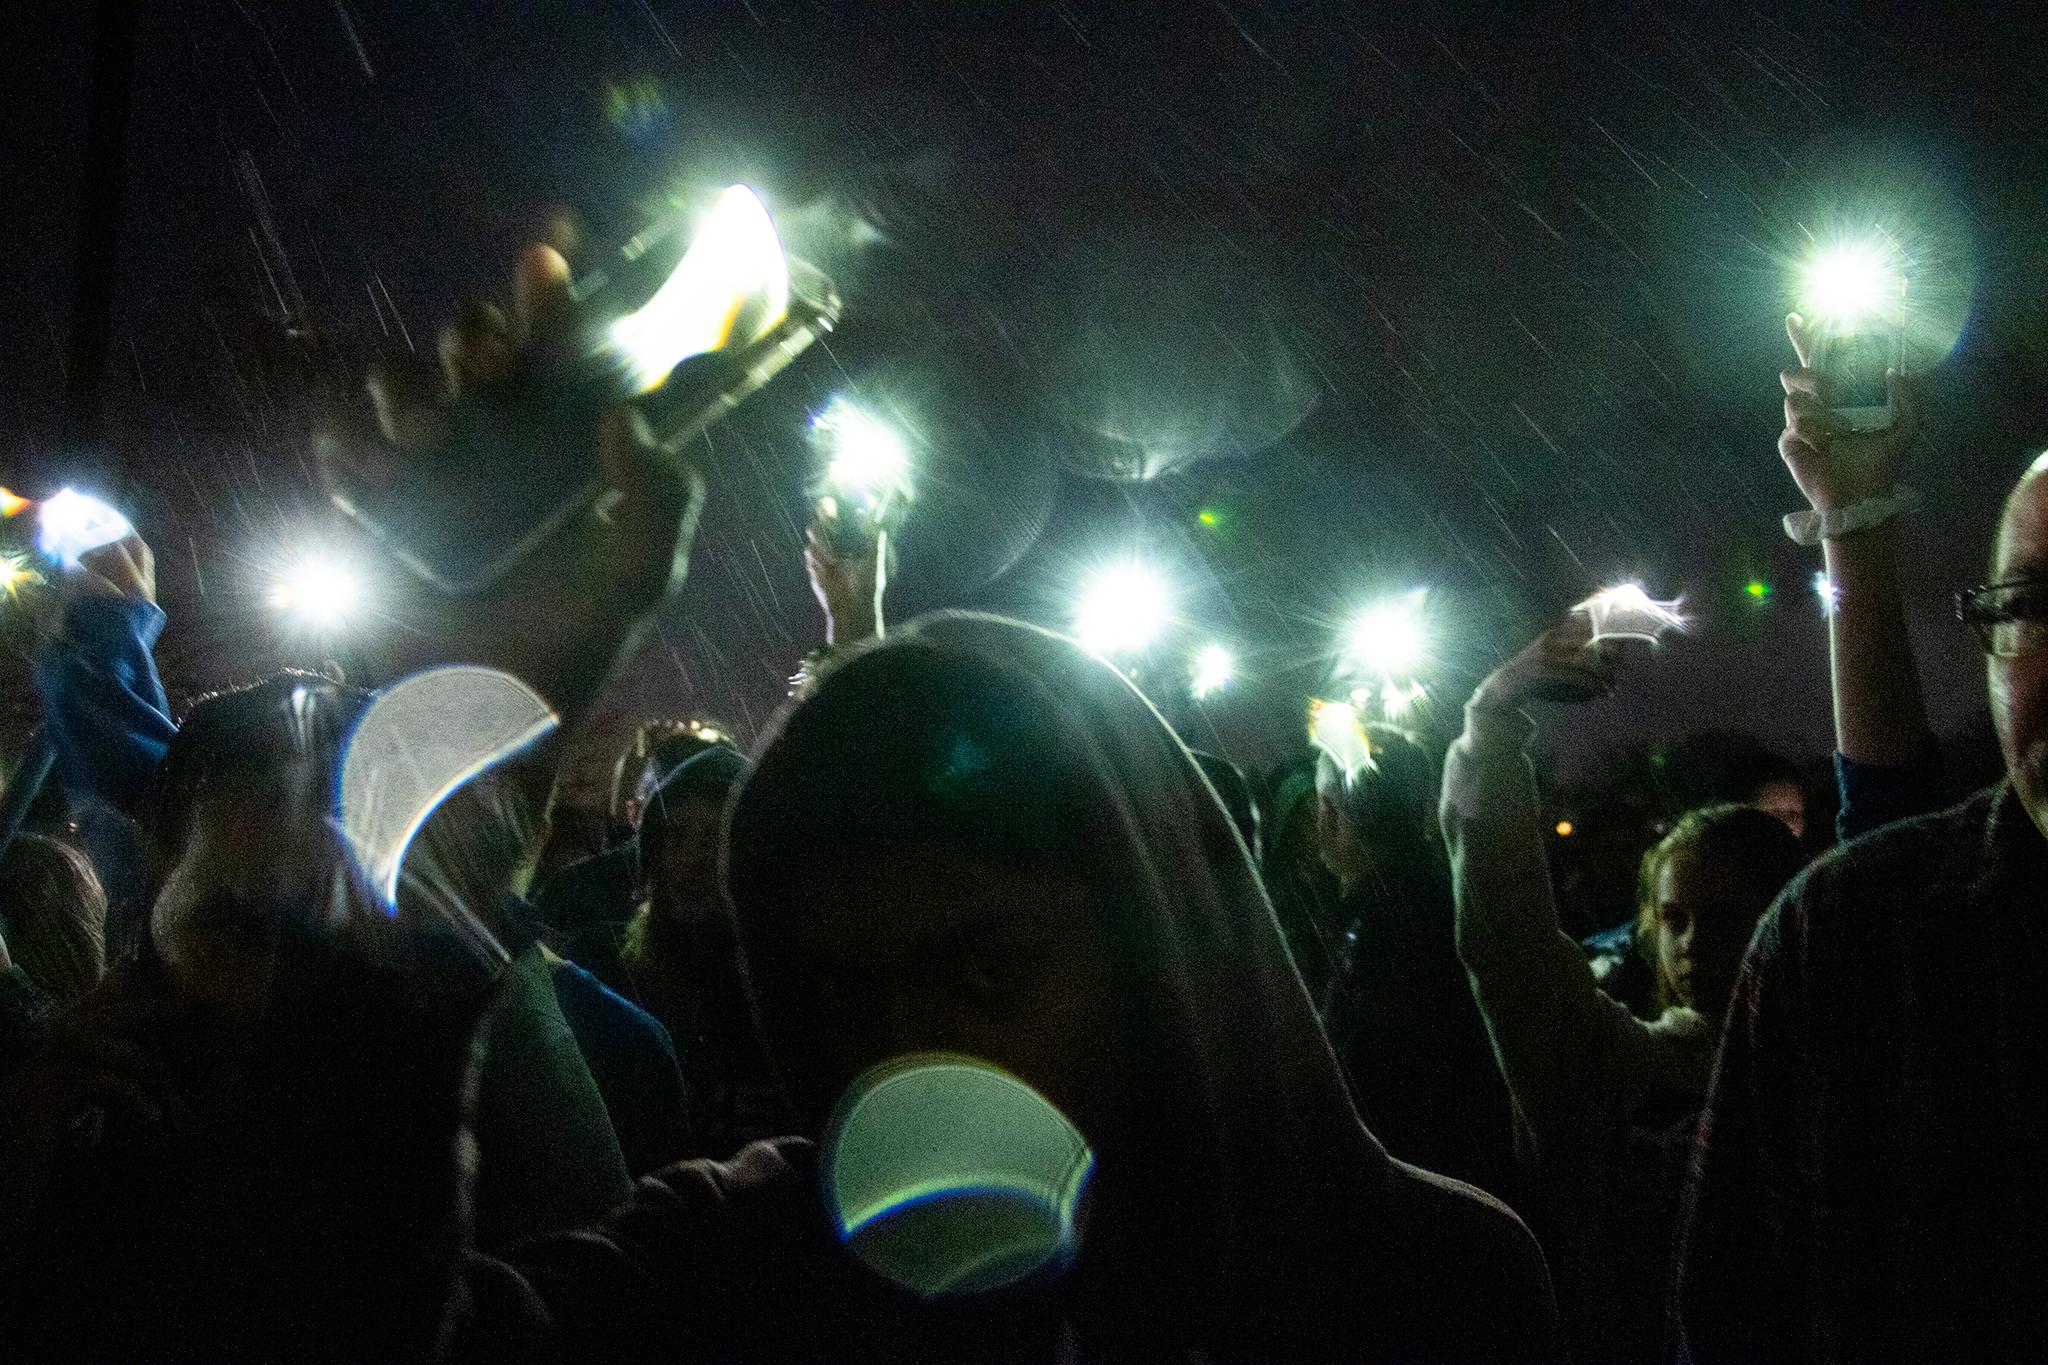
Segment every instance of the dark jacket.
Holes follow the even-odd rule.
[[[1514,1147],[1512,1105],[1455,944],[1451,876],[1433,849],[1391,874],[1369,876],[1343,901],[1344,947],[1324,1023],[1365,1122],[1396,1157],[1505,1196],[1511,1192]]]
[[[2040,986],[2048,977],[2048,920],[2042,913],[2048,846],[2009,787],[1999,786],[1947,811],[1885,828],[1824,857],[1791,885],[1760,924],[1743,967],[1700,1135],[1676,1292],[1679,1326],[1695,1360],[2039,1360],[2048,1349],[2048,1030]]]
[[[628,964],[623,955],[631,923],[593,925],[569,940],[564,952],[602,986],[660,1023],[671,1043],[688,1109],[679,1156],[727,1157],[749,1142],[788,1131],[790,1123],[779,1087],[762,1053],[738,964],[728,948],[720,950],[721,962],[701,976],[681,971],[665,974],[651,963]]]
[[[686,1153],[688,1110],[683,1078],[669,1033],[652,1015],[610,989],[596,977],[573,962],[550,956],[548,964],[555,997],[602,1097],[630,1175],[637,1177],[682,1158]]]
[[[1180,742],[1124,678],[1054,635],[987,618],[947,615],[916,623],[832,669],[768,744],[729,816],[727,885],[770,1043],[792,1049],[812,1045],[804,1001],[779,995],[777,928],[814,861],[903,829],[889,793],[907,799],[927,827],[1069,851],[1106,890],[1100,913],[1133,1000],[1132,1058],[1160,1106],[1134,1131],[1095,1140],[1104,1197],[1097,1216],[1118,1219],[1131,1260],[1092,1262],[1086,1233],[1073,1273],[1008,1331],[963,1331],[965,1345],[936,1350],[953,1310],[894,1298],[835,1248],[802,1147],[753,1148],[730,1166],[679,1166],[641,1183],[631,1203],[588,1232],[532,1242],[494,1261],[468,1261],[450,1329],[464,1359],[767,1359],[771,1358],[1449,1360],[1550,1357],[1555,1317],[1540,1253],[1525,1227],[1494,1198],[1392,1159],[1360,1121],[1242,843]]]

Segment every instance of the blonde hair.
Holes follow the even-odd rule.
[[[1655,945],[1659,927],[1658,880],[1665,866],[1681,851],[1692,850],[1707,858],[1736,860],[1754,875],[1759,889],[1767,889],[1772,897],[1797,874],[1806,861],[1798,841],[1778,818],[1749,806],[1730,803],[1703,807],[1685,813],[1662,839],[1642,856],[1638,879],[1638,909],[1634,937],[1636,951],[1647,961],[1655,981],[1655,1004],[1659,1011],[1683,1003],[1666,975]]]

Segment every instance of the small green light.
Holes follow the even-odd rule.
[[[1752,579],[1745,585],[1745,591],[1749,597],[1758,601],[1762,601],[1768,598],[1771,592],[1770,586],[1765,582],[1759,579]]]
[[[1198,514],[1198,523],[1207,528],[1216,528],[1222,523],[1222,515],[1214,508],[1204,508]]]

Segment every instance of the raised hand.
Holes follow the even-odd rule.
[[[687,464],[655,447],[635,413],[621,405],[605,409],[594,429],[581,434],[606,488],[596,504],[482,593],[457,599],[405,574],[372,651],[373,684],[434,664],[464,662],[500,668],[530,684],[567,720],[588,705],[637,627],[683,575],[703,495],[703,481]],[[511,315],[487,304],[471,305],[441,333],[441,373],[410,357],[379,366],[366,384],[376,420],[331,428],[317,445],[321,466],[332,486],[389,486],[406,461],[432,451],[448,434],[448,406],[460,393],[484,381],[537,383],[560,366],[518,364],[522,356],[560,356],[576,333],[567,262],[549,246],[534,246],[518,262]],[[380,552],[361,535],[368,556]]]
[[[815,521],[806,534],[804,557],[810,584],[826,618],[827,644],[851,644],[883,633],[882,600],[887,587],[888,532],[879,530],[857,557],[843,557],[836,551],[829,535]]]
[[[66,585],[71,591],[156,602],[156,579],[153,553],[138,534],[132,533],[118,541],[80,555],[78,571],[66,576]]]
[[[1618,642],[1593,643],[1591,622],[1576,612],[1564,622],[1543,632],[1486,678],[1474,693],[1473,704],[1485,709],[1516,710],[1535,700],[1580,704],[1607,696],[1615,686],[1620,660]]]
[[[1922,386],[1917,378],[1893,370],[1886,377],[1894,418],[1891,427],[1879,432],[1844,432],[1830,410],[1822,372],[1810,367],[1817,350],[1813,336],[1800,314],[1790,314],[1785,325],[1800,365],[1781,373],[1786,424],[1778,448],[1787,468],[1815,511],[1825,513],[1893,492],[1904,455],[1918,431],[1922,407]]]

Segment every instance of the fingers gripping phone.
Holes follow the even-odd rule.
[[[639,410],[661,448],[673,452],[699,436],[774,377],[838,320],[842,303],[828,278],[800,262],[786,261],[759,201],[737,186],[721,200],[721,210],[740,194],[758,220],[743,247],[753,255],[735,266],[731,222],[713,218],[677,262],[649,249],[645,234],[628,244],[612,277],[581,293],[580,308],[593,318],[611,315],[560,356],[523,356],[504,380],[467,389],[448,414],[448,436],[436,449],[405,460],[385,485],[338,477],[330,500],[365,527],[414,573],[449,595],[482,593],[600,499],[603,490],[595,446],[600,415],[608,404],[628,400]],[[621,355],[616,327],[629,319],[637,326],[632,354]],[[676,267],[659,289],[647,288],[651,265]],[[751,279],[776,274],[772,300]]]

